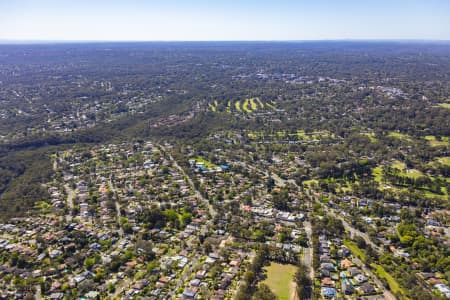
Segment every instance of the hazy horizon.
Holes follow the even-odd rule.
[[[77,43],[83,44],[84,43],[158,43],[305,43],[324,42],[322,43],[331,42],[346,42],[350,43],[354,42],[356,43],[360,42],[375,43],[450,43],[450,39],[321,39],[287,40],[275,40],[277,39],[269,40],[215,40],[68,40],[46,40],[42,39],[30,40],[0,39],[0,44],[54,44]]]

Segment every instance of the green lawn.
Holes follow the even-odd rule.
[[[240,101],[236,101],[235,103],[235,107],[237,111],[242,112],[240,104]]]
[[[450,157],[441,157],[436,160],[441,164],[445,165],[450,166]]]
[[[426,139],[432,147],[445,146],[449,145],[449,141],[448,137],[442,137],[439,141],[435,136],[431,135],[428,135],[424,137],[425,141]]]
[[[253,98],[256,99],[256,100],[259,104],[261,109],[265,108],[264,107],[264,104],[262,102],[259,98]]]
[[[405,294],[404,290],[400,287],[397,281],[388,273],[385,270],[382,266],[374,263],[370,264],[375,270],[376,273],[378,277],[383,278],[387,281],[391,291],[395,293],[401,293],[402,295],[406,295]],[[407,299],[406,296],[405,299]]]
[[[298,139],[301,140],[307,139],[307,137],[304,130],[297,130]]]
[[[391,167],[401,171],[401,175],[407,177],[411,178],[416,179],[423,176],[425,175],[420,171],[415,169],[408,169],[405,163],[398,161],[394,161],[391,165]]]
[[[388,136],[400,139],[407,140],[411,140],[411,137],[409,135],[400,133],[398,132],[389,132]]]
[[[444,187],[442,190],[443,194],[444,193],[443,195],[434,193],[430,191],[424,191],[424,194],[426,198],[437,198],[443,200],[448,200],[448,192]]]
[[[247,133],[247,136],[251,139],[255,139],[264,138],[265,134],[264,132],[256,131],[251,131]]]
[[[350,181],[346,181],[345,184],[345,186],[342,186],[342,191],[345,192],[353,192],[353,186],[351,182]]]
[[[214,168],[218,167],[218,166],[208,161],[203,158],[199,157],[198,157],[194,159],[196,160],[194,161],[199,162],[203,162],[203,163],[206,168]]]
[[[393,163],[392,161],[391,167],[399,170],[402,171],[406,169],[406,164],[402,162],[398,161],[394,161]]]
[[[362,135],[367,136],[370,140],[372,142],[377,142],[378,140],[375,136],[375,134],[373,133],[362,133]]]
[[[254,111],[258,110],[258,106],[255,101],[255,98],[250,98],[252,99],[248,99],[250,100],[251,110]]]
[[[210,103],[208,103],[208,105],[210,108],[212,112],[216,112],[217,109],[218,108]]]
[[[423,177],[424,175],[421,171],[414,169],[406,169],[404,173],[405,176],[414,179],[416,179],[420,177]]]
[[[283,138],[286,136],[286,132],[284,131],[279,131],[276,133],[278,137]]]
[[[440,107],[450,109],[450,103],[440,103],[439,105]]]
[[[293,277],[298,267],[288,264],[281,264],[272,262],[269,266],[264,268],[265,272],[266,270],[267,278],[262,282],[267,285],[277,297],[281,300],[290,300],[291,287],[291,282],[293,281]]]
[[[256,139],[258,137],[257,134],[250,132],[246,135],[251,139]]]
[[[376,166],[372,171],[372,175],[374,176],[374,180],[378,183],[381,183],[383,178],[383,171],[382,166]]]
[[[276,108],[274,104],[271,104],[267,102],[265,103],[266,107],[267,107],[273,110],[277,109]]]
[[[40,201],[36,203],[35,202],[34,208],[39,210],[40,212],[46,214],[44,213],[49,213],[51,210],[52,206],[48,203],[44,201]]]
[[[248,113],[254,112],[258,111],[258,107],[262,109],[264,108],[264,105],[259,98],[249,98],[245,99],[241,108],[244,111]],[[258,106],[258,102],[259,104],[259,106]]]
[[[315,179],[310,179],[312,180],[306,180],[302,182],[302,185],[305,186],[311,187],[313,185],[318,185],[319,183],[319,181]]]
[[[344,241],[344,245],[349,248],[351,252],[363,261],[365,261],[366,257],[365,253],[353,242],[345,239]]]
[[[397,192],[407,191],[409,188],[387,184],[383,184],[383,166],[378,166],[372,169],[372,174],[374,177],[374,181],[380,184],[380,191],[388,188],[392,191]],[[416,179],[420,177],[428,176],[417,169],[408,169],[406,165],[402,162],[398,161],[394,161],[390,166],[399,170],[401,175],[409,178]],[[438,198],[444,200],[446,200],[448,196],[448,192],[444,187],[442,190],[443,194],[436,194],[428,190],[423,190],[425,198]],[[450,157],[442,157],[428,163],[431,166],[435,168],[438,163],[445,164],[450,164]],[[431,177],[432,181],[435,178]]]
[[[250,103],[249,99],[245,99],[243,103],[242,108],[245,112],[249,113],[253,111],[252,110],[248,108],[250,107],[247,107],[251,104]]]
[[[256,112],[260,110],[269,109],[276,110],[274,104],[267,103],[262,101],[257,97],[249,98],[243,100],[238,100],[236,101],[232,100],[228,100],[226,104],[220,103],[216,100],[213,101],[207,104],[209,109],[213,112],[220,112],[224,111],[230,113],[234,111],[239,112],[252,113]]]

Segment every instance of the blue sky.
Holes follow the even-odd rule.
[[[161,0],[0,0],[0,40],[311,40],[334,39],[419,39],[450,40],[450,0],[264,0]]]

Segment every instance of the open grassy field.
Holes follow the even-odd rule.
[[[242,101],[238,100],[234,101],[230,100],[225,103],[220,103],[216,100],[208,104],[209,109],[213,112],[222,112],[224,111],[228,113],[235,112],[239,112],[252,113],[271,110],[276,110],[275,102],[271,101],[270,103],[261,101],[261,99],[257,97],[252,98],[248,98]]]
[[[310,179],[312,180],[307,180],[302,182],[302,185],[305,186],[310,187],[314,185],[318,185],[319,183],[319,181],[315,179]]]
[[[247,135],[250,139],[255,139],[264,138],[264,136],[265,136],[263,132],[259,132],[253,131],[252,132],[248,132]]]
[[[448,191],[444,188],[442,188],[442,190],[443,194],[437,194],[427,190],[428,191],[424,191],[424,194],[426,198],[437,198],[443,200],[448,200],[449,194],[448,196]]]
[[[450,166],[450,157],[448,156],[444,156],[446,157],[440,157],[436,158],[433,160],[428,162],[428,165],[431,167],[436,169],[439,168],[440,165],[449,166]],[[450,178],[446,178],[448,182],[449,180],[450,182]]]
[[[262,102],[259,98],[252,98],[251,102],[252,100],[252,102],[256,101],[259,105],[262,110],[264,108],[264,104]]]
[[[388,136],[391,137],[397,138],[398,139],[410,141],[412,140],[410,136],[409,135],[397,132],[389,132]]]
[[[340,184],[339,190],[344,193],[351,192],[353,192],[353,188],[352,184],[348,181],[346,181],[345,184],[341,185]]]
[[[372,174],[374,176],[374,180],[378,183],[381,183],[383,178],[383,171],[382,166],[378,166],[374,168],[373,167]]]
[[[208,161],[203,158],[199,157],[198,157],[194,159],[196,160],[195,161],[200,163],[201,162],[203,163],[206,168],[214,168],[218,167],[218,166]]]
[[[430,146],[434,147],[443,146],[448,146],[449,144],[449,138],[447,137],[442,137],[441,139],[437,139],[435,136],[431,135],[428,135],[423,138],[428,141],[430,145]]]
[[[450,103],[440,103],[439,105],[440,107],[450,109]]]
[[[40,211],[40,213],[49,213],[51,210],[52,206],[48,203],[44,201],[38,201],[40,202],[36,202],[34,206],[35,209]]]
[[[281,264],[272,262],[270,265],[264,268],[266,272],[267,278],[263,281],[272,291],[280,300],[290,300],[291,290],[293,287],[292,285],[293,277],[298,267],[288,264]]]
[[[393,163],[392,161],[391,167],[401,171],[401,175],[409,178],[416,179],[423,176],[425,175],[420,171],[415,169],[408,169],[405,163],[398,161],[394,161]]]
[[[379,189],[382,190],[389,189],[395,192],[404,192],[409,189],[406,187],[402,187],[383,182],[383,166],[378,166],[372,169],[372,174],[374,177],[374,181],[380,184]],[[418,170],[414,169],[408,169],[404,163],[398,161],[394,161],[390,166],[399,170],[401,175],[407,177],[414,179],[427,175]],[[448,192],[444,187],[442,190],[443,194],[437,194],[432,192],[428,190],[423,191],[425,198],[433,199],[434,198],[445,200],[448,198]],[[444,157],[430,163],[428,164],[434,167],[438,163],[450,163],[450,158]]]
[[[284,140],[285,139],[291,140],[308,141],[316,141],[324,139],[334,139],[335,135],[327,131],[319,131],[308,133],[302,130],[298,130],[293,132],[281,131],[270,132],[260,131],[252,131],[247,133],[247,136],[252,139],[256,139],[267,138]]]
[[[380,265],[373,263],[371,265],[375,270],[375,272],[379,278],[384,278],[388,283],[391,291],[395,293],[400,293],[404,296],[405,295],[404,291],[399,285],[397,281]],[[345,239],[344,241],[344,245],[348,247],[352,252],[353,254],[357,256],[362,260],[364,261],[366,257],[365,253],[353,242],[349,240]],[[407,299],[406,297],[403,299]]]
[[[383,278],[387,281],[391,291],[395,293],[401,293],[402,295],[406,295],[405,294],[404,290],[400,287],[396,280],[388,273],[385,270],[382,266],[374,263],[370,264],[375,270],[376,273],[378,277]]]
[[[423,176],[425,175],[420,171],[415,169],[406,169],[403,174],[407,177],[411,178],[416,179]]]
[[[267,107],[274,110],[276,109],[275,105],[268,103],[265,104],[266,106]]]
[[[283,138],[287,137],[286,136],[286,131],[279,131],[276,133],[278,137]]]
[[[352,253],[362,260],[365,261],[366,257],[365,253],[353,242],[349,240],[345,239],[344,241],[344,245],[349,248]]]
[[[402,162],[396,160],[391,163],[391,167],[401,171],[404,171],[406,168],[406,164]]]
[[[441,157],[437,159],[437,160],[440,164],[450,166],[450,157]]]
[[[229,113],[231,113],[231,101],[228,101],[227,104],[226,112]]]
[[[373,132],[369,132],[367,133],[362,133],[362,135],[367,136],[370,140],[373,143],[378,141],[378,139],[376,138],[374,133]]]
[[[210,108],[212,112],[216,112],[217,110],[217,104],[216,103],[214,104],[208,103],[208,105]]]
[[[242,112],[241,105],[240,106],[240,101],[236,101],[235,103],[235,107],[237,111]]]
[[[249,99],[245,99],[243,103],[242,109],[243,107],[244,112],[248,113],[252,112],[252,109],[249,108],[250,102],[250,100]]]
[[[297,130],[297,135],[300,140],[302,140],[307,138],[306,134],[304,130]]]

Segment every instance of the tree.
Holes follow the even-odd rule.
[[[288,191],[287,189],[283,189],[279,192],[275,193],[273,193],[273,201],[275,208],[276,208],[283,211],[289,211],[288,201],[289,201]]]
[[[88,270],[91,270],[92,268],[95,263],[95,262],[94,258],[86,258],[84,261],[84,265],[83,263],[84,267]]]
[[[275,186],[275,180],[271,177],[269,177],[266,182],[266,186],[269,192],[271,192]]]
[[[360,236],[356,236],[355,239],[355,241],[358,247],[362,249],[365,249],[367,245],[366,244],[365,240],[361,237]]]
[[[207,254],[213,251],[211,250],[213,249],[211,244],[210,241],[205,241],[203,244],[203,250],[205,254]]]
[[[294,280],[296,284],[296,291],[299,298],[300,299],[308,299],[311,297],[312,291],[312,282],[309,276],[308,268],[303,264],[300,262],[298,266],[298,269],[294,276]]]
[[[181,216],[181,221],[184,226],[189,225],[187,224],[191,223],[192,219],[192,215],[188,212],[184,212]]]
[[[270,289],[266,284],[261,283],[258,287],[252,298],[254,300],[275,300],[279,298],[270,290]]]

